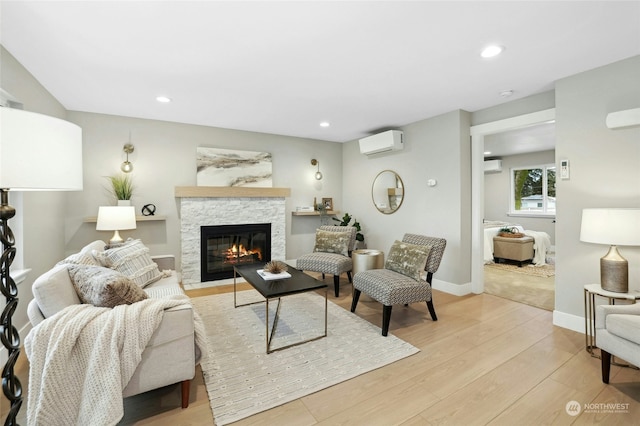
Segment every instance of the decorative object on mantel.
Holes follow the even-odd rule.
[[[110,192],[115,196],[118,205],[126,206],[131,205],[131,199],[133,194],[134,188],[133,181],[131,175],[125,174],[110,176],[105,177],[110,181],[111,187]]]
[[[8,191],[38,191],[55,190],[74,191],[83,189],[82,154],[82,130],[79,126],[53,117],[8,107],[0,107],[0,120],[2,124],[0,133],[0,237],[3,252],[0,262],[0,291],[6,300],[1,316],[2,342],[7,351],[7,361],[2,370],[2,384],[3,392],[9,403],[5,425],[15,425],[17,415],[23,402],[22,386],[18,378],[13,372],[20,353],[20,334],[12,322],[13,314],[18,306],[18,288],[9,271],[16,254],[14,235],[7,222],[16,215],[16,209],[8,203]]]
[[[322,205],[323,205],[325,210],[329,211],[333,210],[333,199],[331,198],[322,198]]]
[[[156,206],[153,204],[147,204],[142,207],[141,212],[143,216],[154,216],[156,211]]]
[[[197,186],[246,187],[272,187],[272,157],[270,153],[262,152],[234,150],[205,147],[197,147],[196,160],[197,171],[196,176]]]

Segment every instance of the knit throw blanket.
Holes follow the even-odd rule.
[[[29,425],[115,425],[124,414],[122,393],[140,362],[142,353],[162,319],[164,310],[190,303],[187,296],[177,296],[172,299],[148,299],[129,305],[121,305],[114,308],[100,308],[85,304],[71,305],[39,324],[25,337],[25,348],[30,364],[27,416]],[[202,335],[201,320],[196,316],[196,341],[202,349],[206,348],[198,340]]]

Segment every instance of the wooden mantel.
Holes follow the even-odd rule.
[[[254,187],[231,187],[197,186],[181,186],[175,188],[175,197],[178,198],[277,198],[290,196],[290,188]]]

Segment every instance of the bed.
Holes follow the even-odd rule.
[[[493,250],[493,237],[497,235],[500,229],[504,227],[515,228],[520,232],[530,237],[534,238],[534,253],[533,264],[536,266],[542,266],[546,264],[546,257],[547,253],[551,247],[550,237],[546,232],[540,231],[526,230],[520,225],[507,222],[497,221],[484,221],[484,264],[494,263]]]

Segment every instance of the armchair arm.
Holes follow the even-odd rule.
[[[168,270],[175,270],[175,255],[156,255],[150,257],[154,262],[158,264],[159,271]]]
[[[606,316],[610,314],[640,315],[640,304],[633,304],[629,305],[600,305],[596,306],[596,329],[606,329]]]

